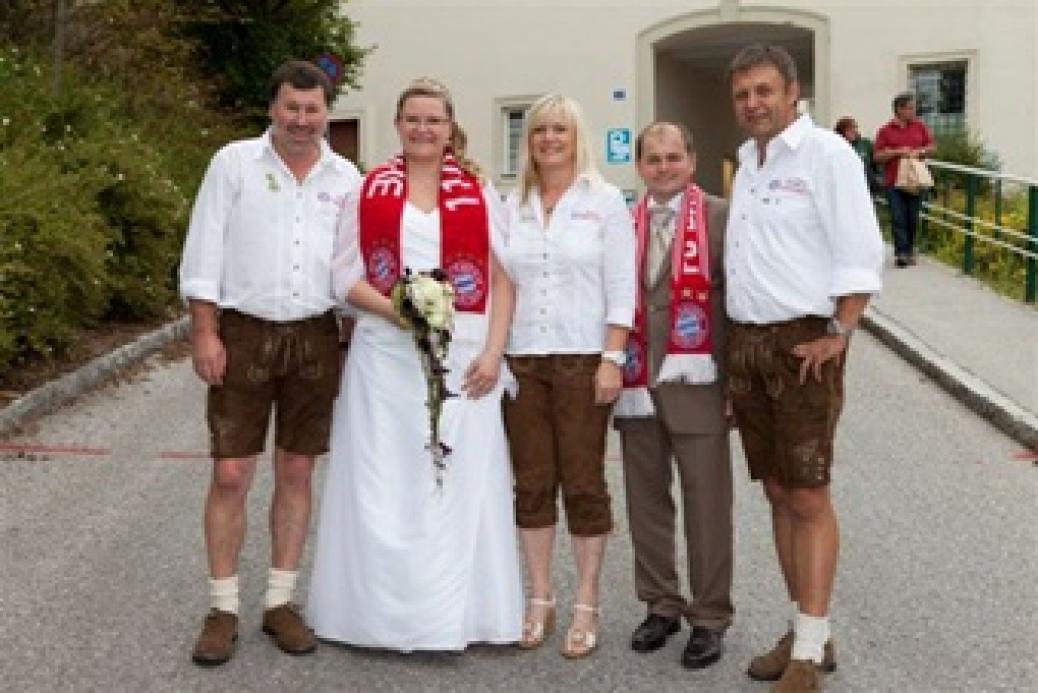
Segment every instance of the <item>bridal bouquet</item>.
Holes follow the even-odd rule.
[[[452,450],[440,440],[439,423],[443,402],[455,395],[447,390],[445,379],[447,371],[445,364],[453,326],[454,292],[446,274],[438,269],[427,272],[412,273],[410,269],[405,269],[404,273],[391,290],[390,297],[397,313],[411,330],[426,379],[427,389],[426,405],[429,417],[430,439],[427,446],[432,458],[437,488],[442,488],[443,474],[446,468],[446,459]]]

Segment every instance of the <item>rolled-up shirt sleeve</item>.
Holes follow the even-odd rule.
[[[333,247],[333,256],[331,264],[333,294],[337,300],[345,304],[346,296],[358,281],[364,278],[364,267],[359,240],[359,226],[358,222],[360,189],[359,185],[346,195],[342,212],[340,215]]]
[[[179,293],[185,301],[192,299],[220,303],[225,241],[229,221],[239,192],[235,179],[232,152],[225,147],[213,157],[200,186],[192,212],[179,270]]]
[[[604,216],[603,286],[605,294],[606,324],[628,328],[632,327],[636,302],[635,236],[632,217],[619,191],[613,190],[605,202]]]
[[[883,244],[878,224],[860,160],[850,148],[842,148],[829,154],[819,165],[817,206],[830,245],[832,261],[829,296],[836,297],[852,294],[874,294],[880,291],[882,284]]]

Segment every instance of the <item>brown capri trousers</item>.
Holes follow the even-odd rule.
[[[825,335],[828,318],[811,316],[780,323],[760,325],[732,323],[728,338],[728,384],[735,415],[752,480],[773,479],[788,487],[817,487],[830,483],[835,429],[844,401],[843,376],[847,353],[823,364],[821,382],[810,372],[804,385],[799,384],[800,359],[792,354],[793,346]]]
[[[263,452],[272,406],[275,410],[275,446],[291,453],[314,456],[328,451],[333,401],[338,394],[340,371],[337,320],[332,312],[311,318],[285,322],[271,322],[227,309],[219,316],[219,330],[228,360],[223,385],[209,387],[207,405],[212,455],[215,459],[249,457]]]
[[[613,526],[604,469],[607,426],[612,407],[594,404],[594,377],[602,358],[599,354],[508,357],[508,364],[518,383],[518,398],[504,400],[504,417],[514,470],[516,522],[519,527],[529,529],[553,526],[557,521],[557,495],[561,488],[569,531],[576,536],[596,536],[609,533]]]

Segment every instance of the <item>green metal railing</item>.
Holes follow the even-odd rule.
[[[1012,294],[1034,304],[1038,290],[1038,180],[940,161],[927,161],[936,184],[925,200],[920,217],[919,246],[925,252],[933,250],[943,259],[960,265],[963,273],[995,282]]]

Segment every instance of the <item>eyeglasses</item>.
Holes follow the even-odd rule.
[[[421,127],[436,128],[448,123],[449,119],[444,117],[432,116],[425,117],[410,115],[404,115],[401,119],[405,126],[409,128],[417,128]]]

